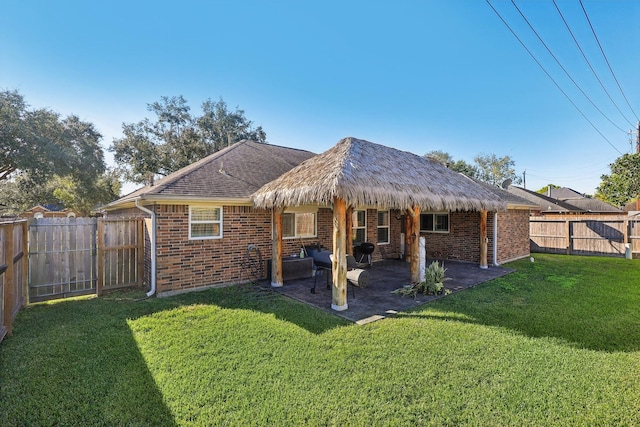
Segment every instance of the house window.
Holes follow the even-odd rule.
[[[353,244],[358,244],[362,243],[366,241],[366,210],[354,210],[352,216]]]
[[[222,237],[222,209],[219,207],[195,207],[189,206],[189,239],[192,240],[216,239]]]
[[[389,211],[377,211],[377,243],[382,244],[389,243]]]
[[[449,213],[424,213],[420,215],[420,231],[425,232],[430,232],[449,233]]]
[[[283,238],[302,238],[315,237],[317,236],[316,229],[316,212],[303,212],[297,213],[282,213],[282,234]]]

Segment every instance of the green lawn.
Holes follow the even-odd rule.
[[[377,426],[382,425],[640,425],[640,261],[608,258],[536,255],[535,264],[525,260],[508,264],[518,272],[386,320],[361,327],[254,286],[238,286],[161,299],[135,300],[142,294],[134,293],[33,305],[21,312],[14,324],[14,333],[0,344],[0,426],[45,425],[293,425]]]

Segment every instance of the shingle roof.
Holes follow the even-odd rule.
[[[617,208],[601,200],[592,198],[582,198],[578,199],[567,199],[562,202],[571,205],[588,212],[601,213],[623,213],[623,210]]]
[[[559,200],[576,199],[580,198],[584,198],[584,195],[576,191],[566,187],[551,189],[550,197]]]
[[[601,200],[592,198],[588,198],[572,189],[564,187],[560,188],[554,189],[551,190],[551,197],[584,211],[598,213],[596,212],[605,213],[622,213],[623,211]]]
[[[534,208],[539,208],[538,204],[535,203],[523,197],[517,195],[494,185],[489,184],[479,180],[473,179],[476,183],[484,187],[499,197],[510,206],[520,206]]]
[[[249,196],[263,185],[275,179],[300,163],[316,155],[309,151],[247,141],[241,141],[233,145],[210,155],[159,180],[152,186],[146,186],[133,192],[106,206],[107,211],[137,198],[148,199],[167,197],[167,198],[238,199],[248,200]]]
[[[565,212],[584,212],[583,210],[572,205],[526,189],[512,185],[508,187],[508,192],[528,200],[539,206],[540,210],[544,212],[564,213]]]

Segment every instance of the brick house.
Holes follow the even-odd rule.
[[[209,156],[105,206],[105,217],[124,217],[141,216],[146,218],[147,237],[146,248],[146,280],[160,297],[196,289],[246,282],[250,280],[244,264],[250,248],[257,248],[265,261],[272,259],[274,208],[258,208],[252,197],[260,188],[316,156],[308,151],[246,141],[242,141]],[[427,237],[427,257],[459,260],[480,263],[479,230],[480,212],[455,210],[422,211],[420,218],[421,234]],[[353,243],[372,242],[377,246],[372,255],[373,261],[406,256],[408,246],[403,244],[406,211],[392,206],[388,208],[364,204],[354,206],[351,214]],[[528,210],[527,203],[503,201],[496,194],[488,195],[494,206],[503,206],[500,213],[488,212],[488,261],[495,264],[529,255]],[[301,203],[287,207],[281,212],[282,226],[282,252],[284,256],[300,253],[301,245],[319,244],[331,249],[333,242],[333,208],[328,203]],[[471,182],[472,190],[484,194],[491,193]]]

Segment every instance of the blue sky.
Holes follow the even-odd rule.
[[[184,95],[196,113],[202,100],[223,98],[229,106],[244,109],[246,117],[265,129],[269,143],[323,152],[344,137],[352,136],[420,154],[440,149],[471,163],[475,154],[488,153],[511,156],[520,175],[526,170],[526,188],[538,189],[550,182],[592,194],[612,161],[633,148],[625,131],[635,128],[638,120],[620,93],[594,39],[578,0],[557,0],[557,4],[604,85],[623,114],[619,113],[593,76],[550,0],[515,2],[578,85],[619,129],[602,116],[570,81],[529,28],[510,1],[490,1],[554,79],[605,138],[592,127],[556,87],[484,0],[400,1],[270,1],[58,1],[0,0],[0,89],[18,89],[33,107],[47,107],[64,114],[74,114],[94,123],[104,136],[105,150],[120,133],[122,122],[136,122],[151,115],[145,107],[163,96]],[[636,54],[640,41],[640,1],[582,1],[615,74],[636,114],[640,114],[640,60]]]

